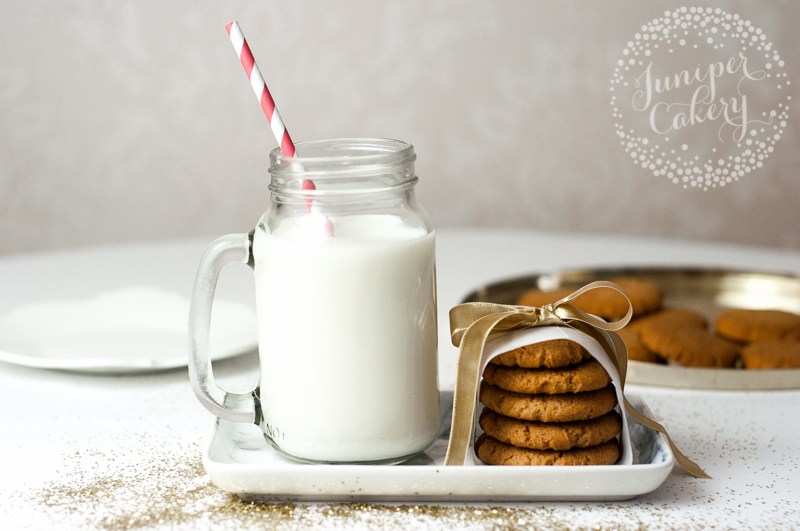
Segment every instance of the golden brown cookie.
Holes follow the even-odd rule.
[[[800,341],[800,315],[778,310],[764,310],[728,309],[719,314],[715,323],[715,327],[718,334],[728,339],[742,343],[749,343],[764,340],[789,340]]]
[[[515,419],[497,414],[489,409],[484,408],[479,421],[481,427],[486,434],[497,440],[514,446],[542,450],[567,450],[574,447],[583,447],[594,446],[608,441],[617,436],[621,431],[622,423],[620,415],[614,410],[597,418],[585,421],[554,423],[533,422]]]
[[[663,296],[660,286],[647,280],[631,277],[619,277],[609,279],[623,290],[628,298],[633,309],[633,315],[638,317],[653,312],[661,307]],[[626,314],[628,307],[627,301],[618,293],[610,290],[593,290],[586,293],[577,299],[577,306],[585,311],[609,320],[621,319]]]
[[[800,368],[800,342],[792,341],[768,340],[755,342],[743,348],[741,352],[741,357],[744,367],[750,369],[770,369],[793,368]]]
[[[663,292],[657,284],[646,280],[633,277],[616,277],[608,280],[615,283],[623,290],[630,301],[634,316],[639,316],[647,314],[660,309],[663,297]],[[588,291],[574,300],[573,304],[580,309],[608,320],[616,320],[624,317],[628,309],[628,304],[624,297],[615,291],[605,289]],[[531,290],[522,294],[516,304],[528,306],[541,306],[545,304],[550,304],[570,294],[574,290],[563,288],[551,291]]]
[[[734,367],[738,358],[739,352],[738,346],[715,335],[708,330],[700,328],[665,327],[658,329],[647,335],[642,334],[641,339],[646,348],[669,360],[685,366],[702,367]]]
[[[493,465],[520,465],[524,466],[539,465],[564,465],[568,466],[583,465],[611,465],[618,461],[620,454],[619,442],[615,439],[599,445],[583,448],[578,448],[565,451],[547,450],[536,450],[511,446],[483,434],[475,441],[475,453],[483,462]]]
[[[562,368],[548,369],[528,369],[516,367],[506,367],[489,364],[486,368],[483,376],[489,383],[504,390],[530,394],[539,393],[549,394],[572,393],[601,389],[611,382],[611,378],[599,362],[593,358],[578,364]]]
[[[662,363],[665,361],[656,354],[648,350],[641,341],[639,329],[634,326],[635,321],[617,332],[620,337],[626,346],[627,354],[629,360],[653,363]]]
[[[479,399],[482,404],[499,414],[518,419],[543,422],[567,422],[592,419],[605,414],[612,410],[618,401],[613,385],[609,385],[602,389],[587,392],[546,395],[537,395],[518,393],[501,389],[483,381],[480,388]]]
[[[550,368],[564,367],[570,365],[575,364],[590,358],[591,356],[580,344],[564,339],[557,339],[524,346],[501,354],[492,359],[491,363],[510,367],[539,368],[543,367]]]
[[[633,321],[619,332],[628,349],[629,359],[657,363],[664,363],[664,358],[647,347],[643,337],[661,334],[665,328],[670,330],[687,328],[706,329],[709,323],[703,315],[691,309],[672,308],[660,310]]]
[[[708,326],[708,321],[704,315],[694,310],[682,308],[671,308],[661,310],[646,316],[631,323],[632,327],[639,331],[640,336],[648,335],[658,330],[665,328],[693,328],[706,329]]]

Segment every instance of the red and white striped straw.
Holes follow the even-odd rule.
[[[265,81],[256,63],[249,46],[237,21],[232,21],[225,26],[227,33],[244,69],[251,86],[274,135],[280,147],[282,153],[285,157],[294,158],[296,152],[294,144],[288,131],[285,126]],[[316,189],[314,182],[304,178],[301,182],[301,188],[307,191]],[[325,231],[329,236],[333,236],[333,225],[329,218],[325,217],[324,221]],[[308,199],[307,204],[311,210],[313,200]]]
[[[280,147],[282,154],[287,157],[295,157],[295,147],[290,135],[285,126],[264,79],[257,65],[247,42],[237,21],[232,21],[225,26],[233,46],[239,58],[253,90],[269,123],[273,133]]]

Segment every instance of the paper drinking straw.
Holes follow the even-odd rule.
[[[232,21],[225,26],[233,46],[238,56],[257,99],[259,100],[262,110],[280,147],[282,154],[287,157],[295,157],[295,147],[290,135],[283,122],[269,90],[254,59],[253,55],[237,21]]]
[[[249,46],[237,21],[232,21],[225,26],[227,32],[246,74],[257,99],[284,156],[294,159],[296,151],[294,144],[288,131],[285,126],[265,81],[256,63]],[[300,186],[304,190],[316,190],[315,184],[311,180],[303,179]],[[325,229],[329,236],[333,236],[333,226],[329,218],[325,217]],[[310,211],[312,206],[312,200],[308,200],[307,203]]]

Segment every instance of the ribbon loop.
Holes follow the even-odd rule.
[[[456,383],[454,391],[451,431],[444,465],[464,465],[472,437],[478,387],[482,376],[480,362],[486,342],[492,338],[528,328],[542,326],[567,326],[585,333],[599,343],[620,375],[620,391],[623,391],[627,368],[627,351],[623,342],[615,332],[629,323],[633,313],[632,305],[622,289],[616,284],[606,281],[595,281],[584,286],[556,302],[540,307],[532,307],[481,302],[460,304],[450,310],[451,341],[459,350]],[[617,321],[609,322],[579,309],[571,303],[581,295],[595,289],[609,289],[619,292],[626,300],[628,304],[626,315]],[[633,418],[646,426],[663,434],[676,457],[676,461],[689,473],[698,477],[710,477],[696,464],[679,451],[662,425],[638,411],[625,399],[625,406]]]

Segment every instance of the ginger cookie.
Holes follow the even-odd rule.
[[[626,347],[628,360],[656,363],[664,363],[664,360],[656,354],[648,350],[641,341],[639,329],[635,325],[635,321],[617,332],[624,343]]]
[[[576,342],[564,339],[557,339],[524,346],[501,354],[492,359],[490,363],[511,367],[536,368],[554,368],[563,367],[581,362],[591,357],[588,351]]]
[[[637,329],[641,336],[648,335],[660,329],[667,328],[689,328],[706,329],[708,326],[708,321],[704,315],[694,310],[683,308],[671,308],[661,310],[646,316],[631,323],[633,328]]]
[[[484,462],[491,465],[519,465],[523,466],[548,465],[562,465],[566,466],[587,465],[610,465],[616,463],[620,456],[620,447],[616,439],[594,446],[583,448],[577,448],[565,451],[549,450],[536,450],[512,446],[483,434],[475,441],[475,454]]]
[[[530,394],[539,393],[549,394],[572,393],[601,389],[611,382],[611,378],[599,362],[593,358],[578,364],[562,368],[548,369],[529,369],[514,367],[506,367],[489,364],[484,373],[485,380],[491,384],[504,390]]]
[[[561,423],[546,423],[525,421],[499,415],[489,409],[484,408],[479,421],[481,427],[486,434],[497,440],[514,446],[540,450],[568,450],[574,447],[582,447],[594,446],[608,441],[617,436],[621,431],[622,423],[620,415],[615,410],[592,420]]]
[[[623,290],[630,301],[634,316],[641,316],[657,310],[661,307],[663,296],[662,289],[656,284],[646,280],[633,277],[619,277],[609,279]],[[619,293],[608,290],[594,290],[588,292],[577,299],[576,306],[583,310],[608,320],[616,320],[625,316],[628,308],[627,302]]]
[[[592,419],[605,414],[612,410],[617,402],[616,392],[611,384],[599,390],[577,393],[570,393],[546,395],[537,395],[518,393],[501,389],[490,384],[484,380],[481,384],[479,396],[480,402],[495,412],[508,417],[524,420],[543,422],[567,422]]]
[[[608,280],[617,284],[625,293],[630,301],[634,316],[639,316],[647,314],[659,309],[662,303],[663,293],[660,287],[656,284],[646,280],[633,277],[616,277]],[[573,304],[578,308],[584,311],[608,320],[616,320],[624,317],[628,308],[628,304],[624,297],[615,291],[607,290],[593,290],[583,294],[574,300]],[[522,294],[516,304],[527,306],[540,306],[553,303],[570,294],[573,290],[564,288],[550,291],[531,290]]]
[[[741,352],[741,357],[744,367],[750,369],[767,369],[800,368],[800,342],[794,341],[768,340],[755,342],[743,348]]]
[[[708,325],[707,319],[702,314],[690,309],[672,308],[660,310],[633,321],[629,325],[618,332],[628,348],[628,357],[632,360],[656,363],[664,363],[664,358],[647,347],[644,337],[661,334],[664,329],[670,330],[679,329],[706,329]]]
[[[719,314],[715,323],[715,327],[718,334],[728,339],[742,343],[749,343],[764,340],[789,340],[800,341],[800,315],[778,310],[764,310],[728,309]]]
[[[739,347],[732,343],[715,335],[708,330],[700,328],[687,328],[675,326],[659,328],[648,334],[642,333],[641,338],[645,347],[662,357],[681,365],[697,367],[734,367],[739,356]]]

